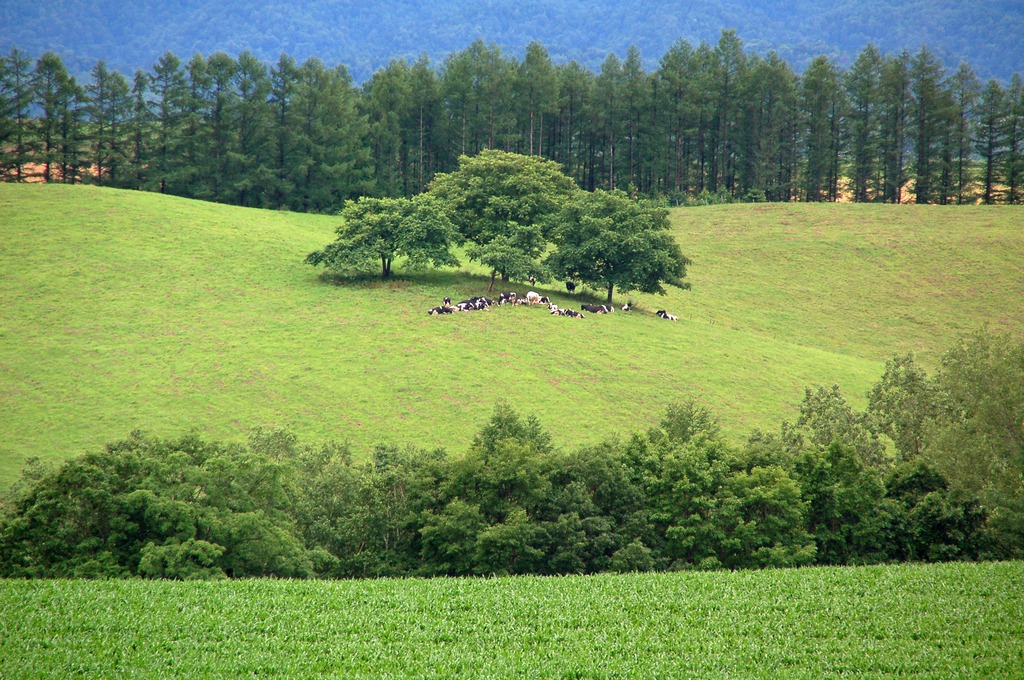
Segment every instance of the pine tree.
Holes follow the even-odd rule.
[[[100,60],[91,72],[92,83],[85,88],[89,99],[87,114],[91,128],[90,141],[90,160],[96,183],[101,185],[105,184],[118,185],[128,149],[126,130],[130,112],[129,83],[119,72],[107,70],[105,62]]]
[[[454,166],[454,159],[450,166],[443,160],[443,153],[439,148],[439,137],[442,126],[440,83],[426,56],[422,56],[413,63],[410,71],[411,99],[411,113],[414,117],[414,124],[406,131],[411,137],[407,145],[409,149],[415,149],[415,153],[410,153],[409,194],[413,196],[424,191],[436,172],[442,171]]]
[[[290,55],[282,54],[277,63],[270,71],[270,103],[272,110],[273,158],[271,166],[274,177],[272,183],[268,188],[270,206],[276,208],[285,207],[293,190],[302,160],[295,141],[295,128],[298,124],[294,106],[298,80],[298,65]]]
[[[612,190],[616,188],[617,161],[618,145],[621,136],[623,95],[623,76],[622,63],[616,54],[610,53],[605,59],[594,82],[593,104],[595,132],[600,141],[601,169],[596,185]]]
[[[555,144],[552,155],[565,169],[566,173],[588,189],[593,189],[592,174],[587,173],[586,136],[585,128],[593,87],[594,75],[574,60],[556,69],[559,89]]]
[[[712,156],[713,164],[710,174],[711,184],[708,189],[713,192],[720,190],[733,193],[735,185],[736,169],[734,164],[735,156],[735,140],[739,123],[741,104],[740,94],[745,73],[747,58],[742,48],[742,44],[733,29],[722,33],[714,52],[716,63],[716,144],[717,153]]]
[[[11,179],[19,182],[27,179],[27,166],[31,161],[32,134],[30,129],[32,124],[31,107],[34,97],[34,77],[31,60],[26,54],[14,47],[7,56],[0,59],[0,179]]]
[[[881,71],[879,99],[881,107],[881,121],[882,197],[886,202],[899,203],[903,201],[903,190],[908,179],[906,167],[907,143],[907,130],[910,112],[909,106],[910,94],[909,55],[905,51],[897,57],[889,57],[884,60]]]
[[[950,79],[949,86],[953,104],[952,111],[951,169],[950,198],[955,198],[957,204],[971,203],[972,168],[972,140],[974,133],[975,110],[980,94],[980,85],[976,76],[968,65],[961,63],[957,71]]]
[[[752,57],[743,98],[746,103],[739,166],[739,189],[743,195],[755,200],[789,201],[793,194],[795,148],[792,133],[797,124],[798,112],[797,78],[791,67],[772,51],[765,59]]]
[[[178,164],[174,176],[174,184],[182,195],[207,200],[215,198],[211,188],[211,175],[214,170],[210,164],[208,153],[210,145],[209,125],[212,91],[212,82],[207,61],[202,55],[196,54],[189,61],[185,68],[186,89],[182,103],[182,112],[181,127],[182,137],[179,149],[182,162]]]
[[[664,187],[671,193],[681,195],[690,191],[689,172],[692,145],[690,131],[694,125],[695,110],[690,90],[693,82],[692,71],[693,48],[687,41],[679,40],[671,46],[669,50],[661,59],[656,76],[662,101],[663,125],[660,131],[660,146],[670,149],[665,155],[668,160],[665,167]]]
[[[801,92],[802,109],[806,127],[805,140],[805,159],[804,196],[807,201],[837,200],[840,159],[840,147],[841,133],[846,104],[840,84],[840,75],[837,69],[827,57],[820,56],[813,59],[803,77]]]
[[[411,102],[411,84],[408,64],[404,60],[394,59],[385,68],[377,70],[363,88],[362,104],[369,121],[371,145],[375,166],[375,181],[377,190],[382,196],[399,197],[406,195],[405,180],[406,150],[403,143],[403,128],[410,117],[408,109]]]
[[[231,158],[232,150],[236,147],[235,138],[238,132],[234,118],[234,112],[238,96],[234,84],[237,68],[235,60],[223,52],[217,52],[209,57],[207,64],[210,81],[210,91],[208,109],[208,126],[209,144],[207,153],[206,172],[208,179],[210,199],[223,202],[230,202],[233,194],[233,168]]]
[[[367,119],[357,108],[357,95],[348,72],[342,66],[327,70],[318,59],[309,59],[300,66],[295,101],[298,124],[295,131],[299,152],[304,160],[304,167],[296,182],[296,189],[291,200],[292,208],[299,211],[328,212],[340,209],[346,200],[370,193],[373,187],[373,168],[369,145],[369,128]]]
[[[148,103],[148,95],[150,79],[148,74],[140,69],[134,74],[130,99],[129,138],[128,163],[129,187],[136,189],[143,189],[147,183],[148,160],[150,151],[150,135],[153,116]]]
[[[881,67],[883,62],[881,55],[874,45],[870,44],[862,50],[843,80],[850,106],[848,144],[851,164],[849,172],[853,180],[853,201],[866,202],[879,197],[879,192],[870,190],[879,172],[879,153],[880,135],[879,124]]]
[[[37,62],[34,75],[35,101],[41,112],[35,123],[36,130],[32,158],[41,168],[39,175],[45,182],[56,181],[60,175],[67,181],[68,161],[67,138],[70,109],[74,104],[74,90],[77,86],[69,75],[60,57],[52,52],[45,52]]]
[[[944,126],[949,119],[947,114],[952,105],[948,91],[943,88],[943,68],[937,58],[926,48],[922,48],[913,58],[910,69],[911,119],[908,134],[914,152],[915,188],[915,199],[917,203],[928,203],[936,201],[936,188],[942,168],[938,154],[944,134]]]
[[[64,183],[74,184],[82,180],[86,167],[86,163],[83,157],[87,143],[85,125],[87,96],[84,89],[74,77],[70,77],[61,93],[60,114],[60,141],[58,155],[58,166],[61,179]]]
[[[523,130],[522,136],[525,142],[523,150],[530,155],[543,155],[544,122],[547,117],[554,113],[557,105],[558,86],[555,69],[545,48],[538,42],[534,41],[527,46],[524,58],[518,69],[514,89],[520,112],[518,117],[520,126]]]
[[[1005,140],[1005,154],[1001,176],[1005,185],[1004,200],[1010,204],[1018,204],[1022,202],[1022,181],[1024,181],[1024,84],[1019,74],[1015,73],[1012,77],[1006,92],[1006,116],[1003,136]]]
[[[273,180],[272,172],[270,124],[272,116],[268,100],[270,89],[270,81],[267,67],[249,51],[244,51],[239,56],[234,80],[237,93],[236,107],[231,117],[237,133],[235,137],[236,145],[233,151],[231,167],[232,186],[229,202],[239,205],[253,207],[265,207],[269,200],[266,190]]]
[[[652,106],[651,79],[644,71],[639,49],[634,45],[627,50],[627,56],[622,66],[622,89],[624,125],[623,130],[626,148],[626,162],[623,166],[623,186],[634,192],[638,189],[648,190],[642,179],[646,148],[646,134]]]
[[[157,62],[154,66],[150,83],[153,96],[152,106],[154,113],[155,133],[151,153],[148,157],[149,179],[160,193],[177,193],[173,178],[181,162],[179,152],[181,141],[181,128],[187,97],[187,90],[185,77],[179,57],[168,51]]]
[[[1000,84],[994,80],[990,80],[982,94],[978,112],[978,126],[975,149],[982,162],[982,201],[985,205],[994,203],[997,197],[996,186],[999,180],[999,164],[1004,155],[1005,143],[1004,133],[1006,116],[1006,96]]]

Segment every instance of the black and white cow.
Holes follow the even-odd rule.
[[[664,310],[660,310],[656,312],[656,315],[664,319],[672,321],[678,321],[678,317],[674,315],[668,313]]]
[[[499,294],[499,296],[497,304],[500,305],[511,304],[515,305],[517,298],[517,294],[514,292],[504,292]]]
[[[603,305],[582,305],[582,309],[589,312],[597,314],[602,314],[611,313],[615,310],[613,306]]]
[[[627,312],[631,311],[633,307],[631,303],[626,303],[621,307],[621,311],[626,312]]]
[[[428,315],[432,315],[451,314],[453,310],[450,306],[438,306],[428,310]]]

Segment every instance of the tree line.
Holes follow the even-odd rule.
[[[521,61],[480,40],[434,65],[428,59],[394,60],[357,87],[344,66],[329,67],[314,58],[300,64],[286,54],[271,66],[244,51],[236,58],[220,52],[183,61],[170,52],[129,78],[97,62],[86,85],[69,75],[59,56],[49,51],[35,61],[16,48],[0,60],[0,174],[4,179],[82,182],[155,191],[240,205],[328,212],[360,196],[407,198],[423,192],[436,174],[454,171],[460,157],[495,149],[553,159],[581,188],[637,192],[675,204],[747,200],[858,201],[939,203],[1022,202],[1024,84],[1017,74],[1008,83],[980,82],[967,63],[950,73],[928,48],[886,56],[869,44],[846,70],[824,55],[813,59],[801,75],[775,53],[749,53],[735,32],[724,31],[716,44],[677,41],[648,73],[635,47],[622,58],[610,53],[596,73],[573,61],[555,65],[541,43],[530,43]]]
[[[360,460],[346,444],[303,446],[287,430],[254,430],[246,445],[209,442],[194,434],[166,440],[139,433],[53,467],[31,462],[0,504],[0,577],[148,577],[152,578],[449,576],[745,568],[1022,558],[1024,547],[1024,342],[981,331],[956,343],[930,377],[910,355],[892,357],[861,412],[851,407],[837,387],[807,389],[797,419],[773,432],[755,431],[741,446],[726,442],[712,413],[692,400],[670,407],[655,427],[570,451],[556,447],[540,422],[500,402],[464,454],[383,444]]]

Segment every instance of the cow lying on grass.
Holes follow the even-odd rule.
[[[582,305],[582,309],[589,312],[597,314],[603,314],[610,313],[614,312],[614,306],[606,305]]]
[[[493,305],[494,301],[484,297],[474,297],[460,302],[455,305],[456,311],[461,311],[484,310]]]
[[[672,321],[678,321],[678,317],[674,315],[668,313],[664,310],[660,310],[656,312],[656,315],[664,319]]]
[[[574,318],[585,318],[584,314],[568,308],[562,309],[556,305],[550,304],[549,308],[551,315],[564,316]]]

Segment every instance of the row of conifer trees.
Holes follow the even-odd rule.
[[[36,59],[15,48],[0,60],[0,177],[14,181],[86,182],[155,191],[234,204],[331,212],[356,195],[411,196],[421,192],[436,173],[454,170],[459,157],[492,148],[553,158],[581,187],[632,190],[678,203],[744,200],[866,201],[940,203],[1020,203],[1024,170],[1024,86],[1016,74],[1009,83],[981,83],[967,64],[949,72],[929,49],[885,55],[869,44],[846,69],[822,55],[799,74],[776,54],[751,54],[733,32],[725,31],[716,44],[676,42],[649,71],[637,49],[607,57],[597,73],[572,62],[555,65],[539,42],[528,45],[522,60],[480,40],[440,62],[394,60],[358,87],[343,66],[328,66],[313,58],[300,64],[286,54],[270,66],[249,53],[196,55],[185,61],[167,52],[149,69],[126,76],[100,62],[81,80],[68,73],[59,55],[49,52]]]

